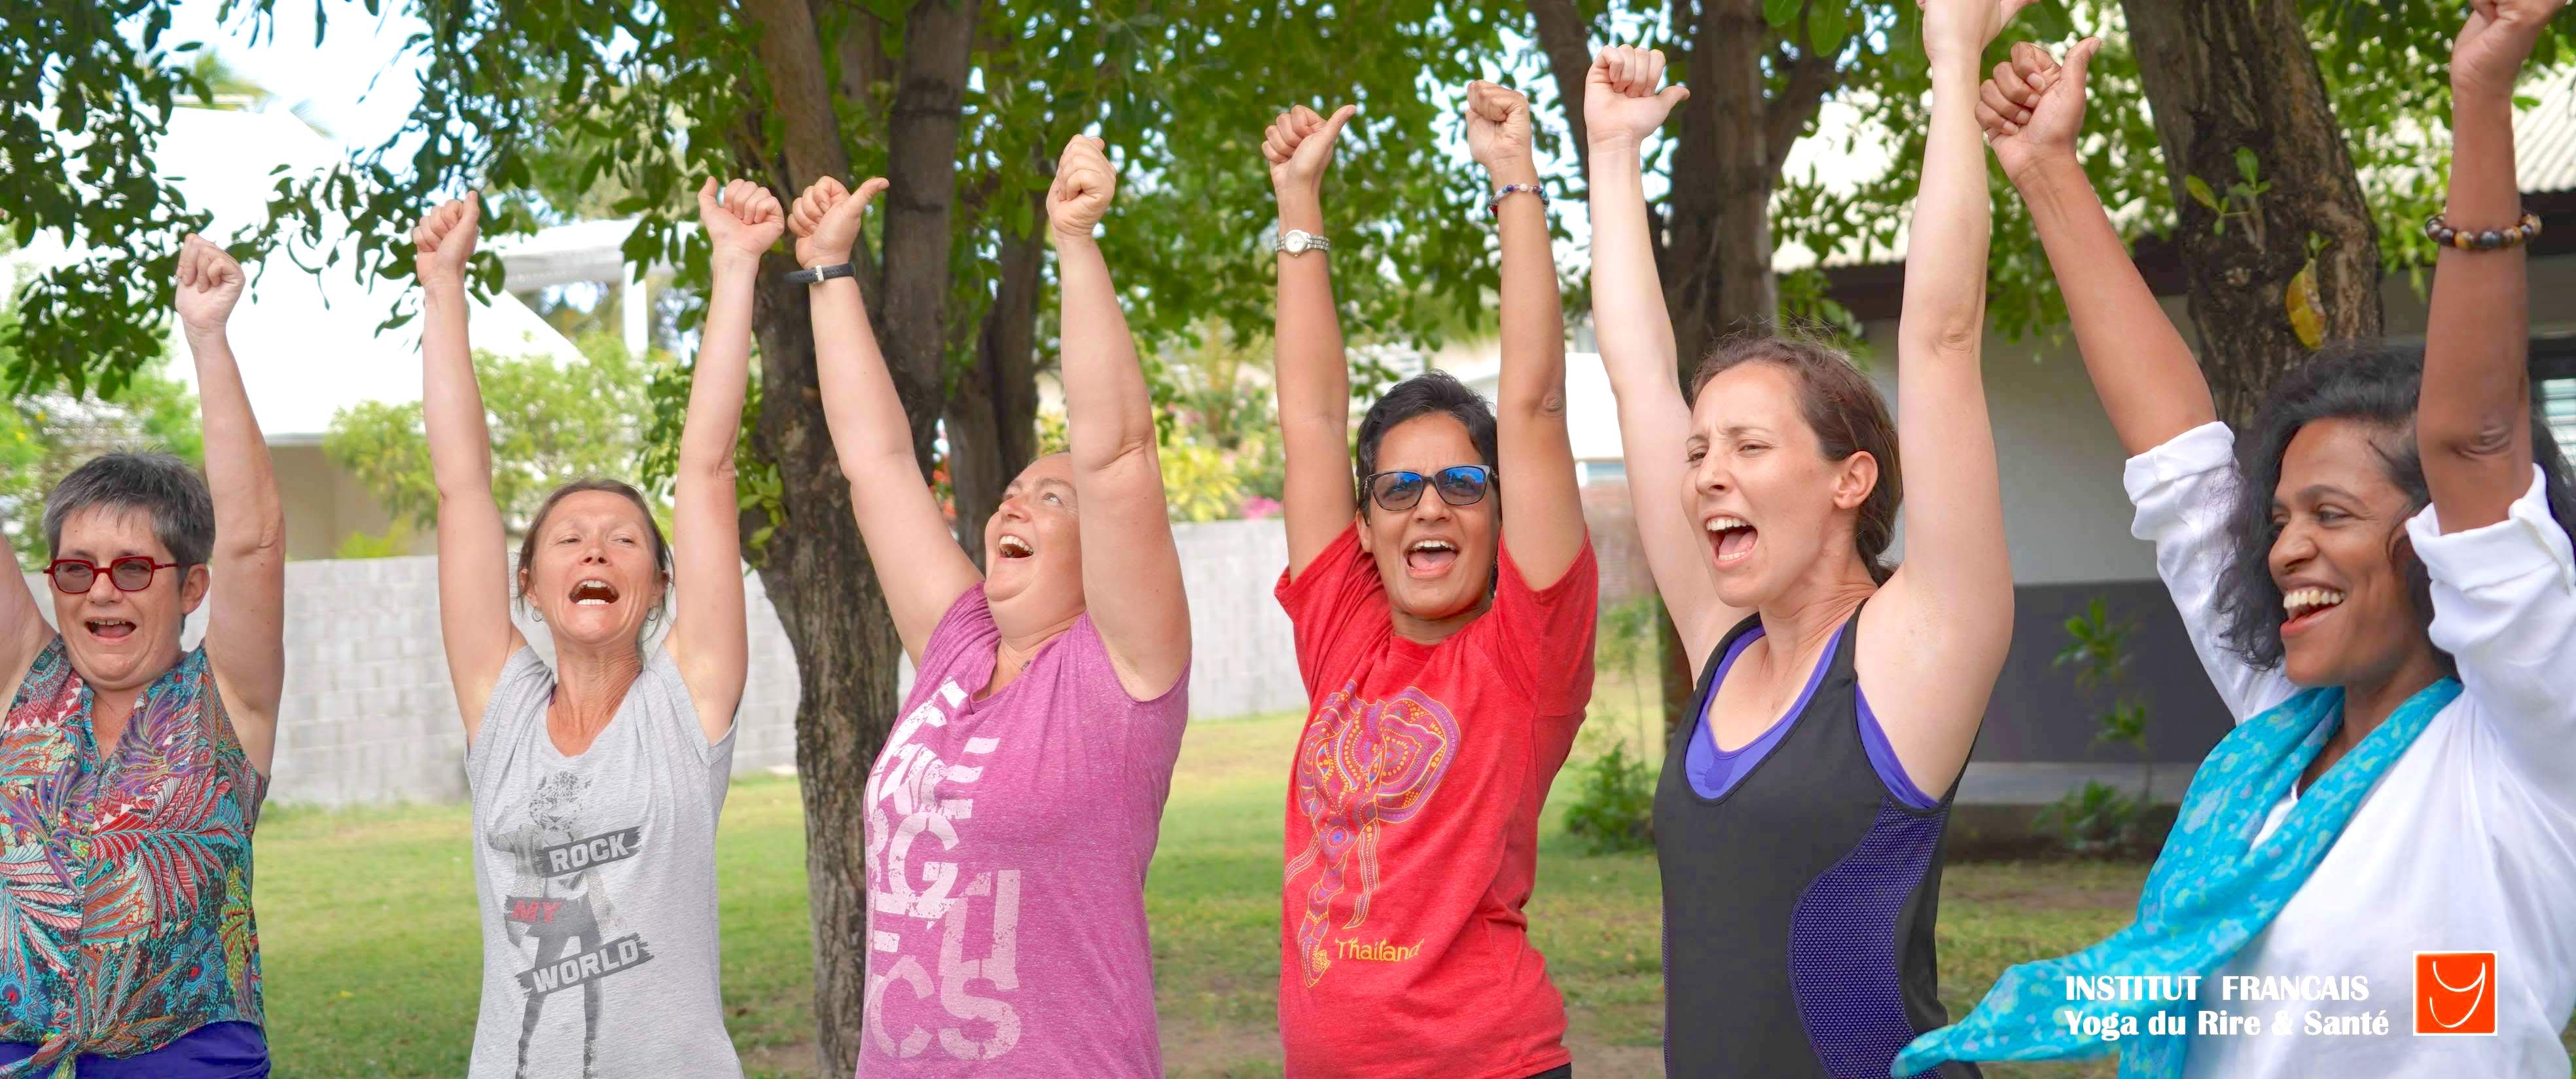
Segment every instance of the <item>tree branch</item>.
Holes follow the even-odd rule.
[[[1788,73],[1785,87],[1770,101],[1765,120],[1770,168],[1775,175],[1781,170],[1792,147],[1819,110],[1823,98],[1840,86],[1842,75],[1833,57],[1803,52],[1793,60],[1781,57],[1776,60]]]
[[[793,185],[800,185],[826,175],[847,178],[851,162],[842,141],[832,95],[825,79],[821,46],[811,12],[804,0],[741,0],[744,13],[758,28],[756,52],[766,72],[771,98],[769,105],[784,123],[784,147]]]
[[[939,415],[945,394],[943,375],[950,342],[948,320],[958,147],[963,96],[971,64],[972,35],[978,18],[979,0],[917,0],[906,16],[904,49],[887,128],[890,187],[883,198],[884,248],[883,316],[880,340],[908,414],[918,417]],[[925,423],[915,432],[916,444],[926,451],[932,432]]]
[[[1578,174],[1588,178],[1589,150],[1583,110],[1586,79],[1592,60],[1588,24],[1572,0],[1525,0],[1535,20],[1538,39],[1547,57],[1578,162]]]

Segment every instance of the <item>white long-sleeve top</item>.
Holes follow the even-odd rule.
[[[2303,887],[2222,972],[2223,976],[2367,978],[2367,1000],[2223,1000],[2205,983],[2197,1007],[2262,1018],[2261,1035],[2195,1034],[2189,1052],[2190,1077],[2569,1077],[2570,1059],[2558,1036],[2576,1005],[2576,560],[2567,534],[2550,518],[2537,468],[2532,485],[2500,523],[2443,536],[2430,506],[2406,523],[2409,536],[2432,581],[2432,641],[2455,659],[2464,688],[2377,783]],[[2157,563],[2202,664],[2238,723],[2285,701],[2296,689],[2281,671],[2257,669],[2225,647],[2216,597],[2232,549],[2227,520],[2238,483],[2231,431],[2213,422],[2129,460],[2124,482],[2136,510],[2134,534],[2155,544]],[[2414,953],[2420,951],[2495,951],[2496,1035],[2431,1037],[2414,1035]],[[2329,1017],[2386,1013],[2386,1036],[2305,1033],[2310,1010]],[[2272,808],[2260,834],[2268,838],[2298,797],[2296,789]],[[2290,1032],[2274,1033],[2275,1018],[2286,1013]]]

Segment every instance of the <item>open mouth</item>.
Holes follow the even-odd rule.
[[[1015,534],[1004,534],[995,540],[995,549],[997,554],[1006,559],[1022,559],[1031,557],[1035,554],[1033,545],[1023,537]]]
[[[109,618],[86,619],[84,624],[91,636],[108,641],[120,641],[128,638],[139,628],[132,620]]]
[[[1414,542],[1405,548],[1405,563],[1409,575],[1416,578],[1436,577],[1445,573],[1453,566],[1458,556],[1458,547],[1453,541],[1436,538],[1425,538]]]
[[[1716,565],[1723,568],[1739,564],[1750,556],[1758,541],[1758,530],[1744,519],[1733,515],[1721,514],[1705,519],[1705,529],[1710,541]]]
[[[2286,637],[2304,630],[2339,606],[2346,598],[2345,593],[2329,588],[2310,586],[2291,590],[2284,595],[2283,602],[2285,618],[2280,631]]]
[[[617,590],[605,581],[594,579],[586,579],[575,585],[569,596],[575,606],[607,606],[615,603],[619,597]]]

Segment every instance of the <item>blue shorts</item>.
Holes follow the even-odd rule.
[[[114,1058],[85,1053],[76,1060],[76,1079],[267,1079],[272,1072],[262,1027],[244,1022],[221,1022],[205,1025],[182,1036],[165,1047],[135,1056]],[[33,1056],[40,1046],[26,1043],[0,1043],[0,1065],[13,1064]]]

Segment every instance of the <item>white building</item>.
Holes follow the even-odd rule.
[[[270,444],[286,505],[291,558],[328,557],[350,534],[381,534],[390,522],[384,510],[362,486],[326,460],[320,443],[337,411],[365,400],[407,404],[420,398],[419,323],[381,330],[386,319],[405,305],[417,308],[406,281],[363,277],[345,248],[341,260],[310,274],[279,252],[264,266],[248,266],[252,278],[228,328],[248,394]],[[281,180],[324,172],[342,159],[340,147],[286,111],[178,108],[154,153],[155,166],[192,209],[212,214],[208,237],[218,240],[266,222],[270,194]],[[540,355],[580,363],[574,347],[518,298],[506,293],[476,304],[470,316],[472,346],[504,355]],[[20,275],[89,255],[45,234],[10,258]],[[194,386],[195,373],[173,325],[171,373]],[[324,242],[339,245],[346,231],[334,228]],[[318,265],[317,251],[305,250],[302,262]]]

